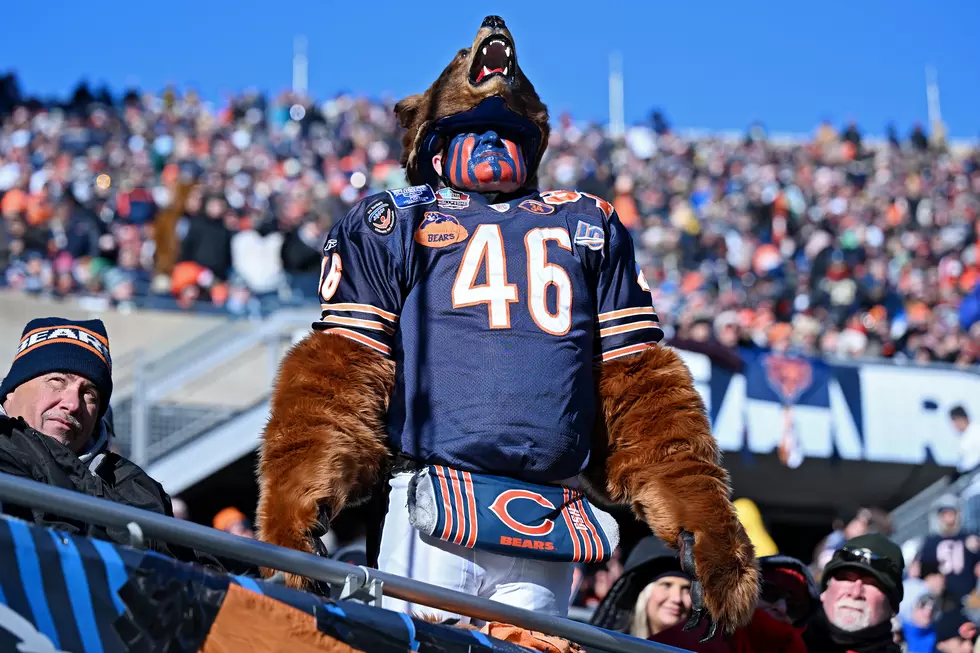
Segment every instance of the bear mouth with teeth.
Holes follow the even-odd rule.
[[[474,85],[480,85],[488,81],[495,76],[503,76],[508,83],[513,81],[513,72],[516,70],[513,57],[513,45],[509,38],[502,34],[492,34],[484,39],[476,48],[474,54],[474,60],[470,70],[470,83]]]

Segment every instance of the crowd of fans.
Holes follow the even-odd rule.
[[[608,199],[635,240],[637,256],[670,339],[788,349],[812,355],[898,357],[968,366],[980,362],[980,149],[952,149],[917,126],[903,143],[892,131],[884,142],[867,142],[853,123],[840,132],[823,123],[810,138],[791,142],[772,140],[757,126],[739,138],[681,135],[656,114],[648,124],[633,126],[622,139],[562,115],[557,121],[541,171],[542,188],[575,188]],[[215,107],[192,92],[128,93],[119,99],[81,87],[69,102],[55,105],[21,97],[12,77],[0,81],[0,286],[35,295],[81,298],[118,307],[164,307],[256,316],[284,303],[315,302],[322,244],[332,223],[368,194],[406,185],[398,163],[400,132],[389,103],[341,95],[319,104],[288,92],[273,99],[247,92]],[[901,642],[910,653],[955,650],[942,644],[975,644],[980,613],[980,480],[961,495],[943,497],[934,507],[935,532],[892,554],[888,514],[870,507],[839,523],[806,564],[782,557],[765,532],[751,534],[764,565],[763,611],[793,628],[782,631],[766,620],[766,636],[785,631],[788,638],[776,648],[761,648],[744,638],[742,650],[795,651],[796,629],[820,610],[839,628],[826,592],[861,593],[865,584],[878,589],[860,600],[893,606],[888,642]],[[655,541],[597,567],[578,569],[573,604],[597,610],[599,624],[651,639],[684,623],[691,609],[691,582],[672,554]],[[213,527],[247,537],[255,537],[246,515],[230,506],[214,516]],[[859,576],[839,551],[867,542],[867,574]],[[363,554],[363,533],[327,546],[353,561]],[[972,427],[967,414],[954,413],[963,433]],[[174,514],[187,518],[186,506],[176,499]],[[891,576],[871,562],[888,560]]]
[[[658,115],[614,140],[598,125],[581,125],[564,114],[557,121],[541,172],[542,188],[575,188],[609,199],[635,239],[638,255],[669,336],[845,356],[884,356],[972,365],[980,358],[980,315],[976,224],[980,195],[980,152],[955,152],[917,126],[903,143],[892,131],[886,142],[867,143],[853,123],[840,132],[824,123],[804,142],[775,142],[756,126],[742,138],[684,137]],[[0,285],[35,294],[82,297],[121,306],[167,306],[253,316],[285,302],[314,301],[320,248],[330,224],[365,195],[406,184],[398,163],[400,133],[389,103],[342,95],[320,103],[286,92],[274,98],[247,92],[216,106],[192,92],[128,93],[119,98],[80,87],[69,102],[55,105],[22,98],[12,77],[0,84]]]
[[[759,612],[750,625],[725,644],[697,642],[697,637],[684,633],[683,627],[692,611],[692,578],[681,569],[676,553],[651,536],[635,545],[624,563],[618,550],[611,560],[595,568],[580,570],[572,604],[594,611],[591,623],[699,653],[770,651],[796,653],[811,651],[887,651],[909,653],[972,653],[980,648],[977,625],[980,617],[980,478],[976,476],[960,495],[945,494],[932,503],[929,533],[900,544],[892,540],[892,525],[887,512],[865,507],[836,525],[834,531],[819,544],[809,564],[781,554],[760,520],[751,517],[758,512],[743,498],[736,501],[740,517],[755,547],[763,575]],[[824,628],[831,638],[824,642],[818,635]]]

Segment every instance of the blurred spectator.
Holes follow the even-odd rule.
[[[878,533],[888,536],[892,531],[891,519],[888,513],[878,508],[869,508],[865,507],[858,510],[851,518],[836,526],[834,530],[818,547],[814,559],[814,567],[820,571],[829,561],[835,552],[842,546],[845,541],[862,535]]]
[[[980,425],[972,422],[968,414],[963,406],[957,405],[949,412],[950,420],[955,431],[959,434],[960,442],[960,460],[957,466],[957,470],[962,473],[970,472],[980,464]]]
[[[900,612],[900,617],[903,636],[905,640],[908,653],[932,653],[934,649],[936,636],[935,629],[935,617],[937,613],[937,597],[930,592],[924,584],[915,588],[914,594],[906,594],[903,600],[902,609],[905,613]]]
[[[975,476],[960,494],[960,500],[962,505],[961,516],[961,528],[963,533],[970,535],[980,535],[980,476]]]
[[[897,614],[903,595],[902,581],[904,566],[901,549],[881,534],[869,534],[847,540],[825,567],[821,582],[822,609],[818,610],[804,632],[807,650],[834,653],[854,651],[861,653],[881,652],[898,653],[901,649],[893,642],[892,617]]]
[[[931,534],[926,537],[910,570],[910,576],[923,578],[928,574],[938,571],[944,578],[945,591],[941,608],[945,611],[951,606],[962,607],[962,600],[976,588],[980,565],[980,541],[975,537],[961,533],[960,526],[959,501],[956,496],[948,494],[942,496],[934,502],[933,509],[938,521],[938,533]]]
[[[942,653],[972,653],[978,638],[978,631],[977,626],[958,610],[941,615],[935,625],[935,651]]]
[[[188,520],[190,519],[188,506],[184,500],[178,497],[173,497],[172,502],[173,516],[178,519],[184,520]]]
[[[213,196],[206,199],[204,212],[189,216],[188,230],[183,240],[179,261],[189,261],[195,263],[208,270],[219,280],[226,280],[232,266],[231,249],[231,239],[232,233],[225,214],[226,204],[222,197]]]
[[[232,505],[223,509],[216,514],[213,519],[213,528],[244,537],[250,538],[254,538],[254,532],[249,521],[243,513]]]
[[[759,607],[775,618],[802,629],[820,606],[820,593],[808,568],[800,561],[792,557],[777,555],[759,557],[760,569],[762,573],[762,582],[760,594]]]

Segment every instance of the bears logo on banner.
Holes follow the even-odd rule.
[[[769,387],[780,396],[783,402],[788,405],[795,404],[800,397],[813,383],[813,368],[807,358],[777,354],[766,354],[761,357],[762,364]]]

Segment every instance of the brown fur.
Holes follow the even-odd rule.
[[[460,50],[434,83],[424,93],[408,96],[397,103],[394,109],[402,127],[406,129],[402,141],[403,149],[401,159],[409,184],[424,184],[418,168],[418,149],[429,125],[438,119],[470,110],[489,97],[498,96],[504,98],[508,107],[533,121],[543,133],[538,153],[526,153],[529,162],[534,159],[530,169],[536,169],[546,149],[550,132],[548,111],[530,82],[521,70],[514,45],[514,59],[516,71],[513,83],[502,77],[495,77],[478,86],[470,83],[470,64],[477,47],[493,30],[482,27],[477,33],[471,46]],[[537,188],[537,179],[535,174],[526,181],[527,188]],[[506,27],[495,30],[514,41]]]
[[[257,512],[258,538],[264,541],[290,548],[311,552],[309,532],[316,524],[321,503],[326,504],[335,516],[343,507],[362,498],[381,478],[387,459],[383,420],[394,381],[394,364],[368,348],[339,335],[314,332],[290,350],[282,364],[271,398],[271,417],[264,431],[259,464],[260,497]],[[289,586],[305,587],[305,579],[287,574]]]
[[[721,453],[712,434],[705,407],[687,367],[672,348],[656,346],[639,355],[605,362],[599,371],[598,389],[602,414],[592,458],[596,463],[586,472],[594,490],[602,488],[610,501],[632,506],[638,517],[648,524],[659,539],[676,546],[682,529],[695,535],[694,554],[698,576],[704,587],[705,605],[714,619],[731,630],[749,622],[757,600],[759,576],[754,550],[730,500],[730,478],[721,464]]]

